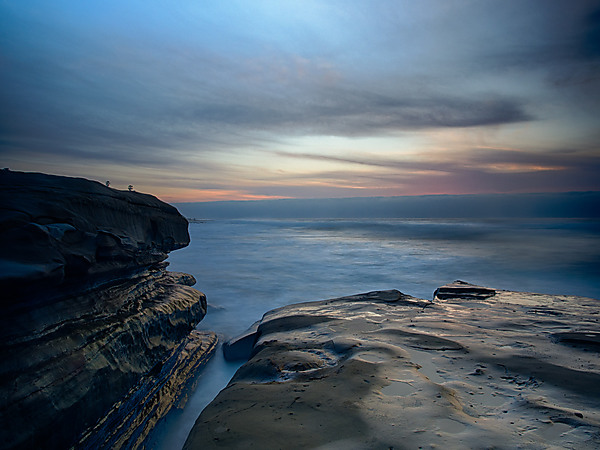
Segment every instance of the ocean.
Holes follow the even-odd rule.
[[[352,219],[239,220],[209,220],[190,224],[191,244],[169,255],[170,270],[190,273],[197,279],[196,288],[205,293],[209,304],[208,313],[197,329],[216,331],[224,340],[242,332],[269,310],[292,303],[332,298],[376,290],[395,289],[416,297],[431,299],[435,288],[458,279],[498,289],[584,296],[600,299],[600,221],[567,219],[481,220],[449,219]],[[227,383],[240,365],[226,362],[219,351],[200,376],[196,390],[190,394],[185,409],[173,411],[151,436],[150,447],[164,449],[181,448],[195,420],[202,410]]]

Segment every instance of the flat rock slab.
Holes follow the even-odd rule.
[[[439,288],[443,298],[436,297],[434,302],[413,298],[396,291],[383,291],[330,300],[292,305],[267,313],[256,328],[250,359],[240,368],[229,384],[200,415],[185,445],[185,449],[228,448],[286,449],[295,448],[347,449],[352,448],[596,448],[600,447],[600,355],[596,342],[599,326],[600,301],[586,298],[511,292],[478,287],[463,282]]]

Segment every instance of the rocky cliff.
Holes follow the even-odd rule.
[[[168,272],[164,261],[170,251],[186,246],[189,242],[187,222],[176,209],[149,195],[111,189],[99,183],[88,180],[0,170],[0,287],[2,291],[0,325],[0,445],[4,448],[66,448],[81,440],[79,445],[101,447],[97,433],[110,410],[112,419],[127,424],[121,434],[129,437],[112,436],[126,446],[144,439],[144,430],[155,420],[141,417],[140,398],[146,404],[157,404],[156,408],[146,408],[146,415],[165,409],[164,401],[172,397],[169,378],[176,374],[186,374],[180,382],[190,376],[181,364],[198,364],[205,360],[215,347],[216,337],[209,334],[189,334],[206,313],[205,296],[190,286],[196,282],[190,275]],[[81,432],[92,429],[82,439]]]
[[[600,370],[599,301],[586,298],[510,292],[456,282],[438,289],[433,301],[414,298],[394,290],[287,306],[267,313],[255,327],[226,346],[226,357],[248,359],[231,381],[200,415],[186,442],[185,449],[239,448],[277,449],[282,448],[359,449],[436,448],[529,448],[600,448]]]

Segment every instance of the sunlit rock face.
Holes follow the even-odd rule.
[[[185,449],[224,448],[345,448],[598,448],[600,444],[600,414],[599,301],[594,299],[503,291],[457,282],[439,288],[433,301],[414,298],[396,291],[383,291],[330,300],[292,305],[268,312],[253,330],[228,343],[228,358],[249,358],[227,386],[201,414],[186,442]]]
[[[93,426],[140,381],[165,380],[164,362],[178,359],[177,351],[183,351],[191,332],[206,312],[206,300],[203,294],[191,287],[196,281],[189,275],[167,271],[165,262],[168,252],[188,245],[187,221],[172,207],[149,195],[114,190],[89,180],[5,171],[0,171],[0,284],[2,290],[0,323],[0,445],[4,448],[65,448],[74,444],[84,430]],[[214,346],[200,344],[197,337],[189,346],[210,352]],[[215,341],[214,336],[206,335],[203,342]]]

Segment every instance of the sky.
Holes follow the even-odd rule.
[[[600,191],[600,1],[570,0],[270,1],[48,0],[0,0],[0,163],[2,167],[94,179],[124,190],[129,185],[170,202],[293,198],[326,198],[452,194]]]

